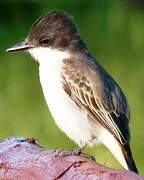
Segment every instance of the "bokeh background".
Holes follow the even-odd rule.
[[[80,29],[81,35],[90,51],[101,63],[120,85],[127,97],[131,108],[131,123],[130,123],[132,138],[132,142],[131,144],[134,158],[139,169],[140,173],[144,175],[144,7],[143,1],[137,0],[108,0],[110,1],[96,0],[89,1],[81,0],[75,0],[19,1],[1,1],[0,2],[0,139],[3,139],[9,136],[16,136],[35,137],[44,146],[48,148],[70,148],[75,147],[75,144],[60,131],[55,124],[47,108],[39,81],[38,70],[38,64],[36,64],[28,54],[19,52],[20,53],[5,53],[5,49],[25,38],[30,27],[35,20],[40,16],[44,15],[53,10],[64,10],[74,17],[74,21]],[[100,146],[85,149],[86,152],[94,155],[97,161],[110,167],[121,168],[121,167],[108,150],[104,146],[100,145]]]

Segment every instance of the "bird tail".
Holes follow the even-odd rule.
[[[138,174],[138,171],[136,165],[132,156],[132,151],[131,153],[130,145],[126,145],[128,144],[124,145],[121,145],[122,152],[127,165],[128,169]]]
[[[116,140],[114,136],[110,133],[108,131],[104,130],[101,134],[99,138],[100,138],[100,140],[112,153],[115,157],[120,163],[124,168],[132,171],[136,173],[138,173],[138,171],[132,156],[132,153],[130,149],[130,145],[128,143],[126,144],[122,144]]]

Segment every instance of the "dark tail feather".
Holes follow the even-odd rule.
[[[123,145],[122,149],[124,157],[126,161],[127,165],[129,169],[130,170],[138,174],[138,171],[132,156],[132,153],[129,145]]]

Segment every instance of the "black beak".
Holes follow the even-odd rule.
[[[33,45],[29,45],[25,42],[20,42],[22,43],[19,43],[10,48],[6,49],[6,52],[8,52],[21,51],[27,50],[33,48],[35,47]]]

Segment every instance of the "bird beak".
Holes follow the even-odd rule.
[[[8,52],[21,51],[27,50],[33,48],[35,47],[33,45],[29,45],[25,42],[20,42],[22,43],[19,43],[10,48],[6,49],[6,52]]]

